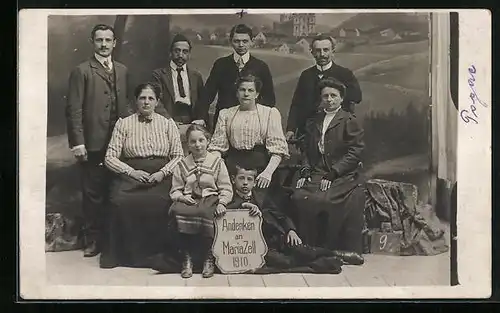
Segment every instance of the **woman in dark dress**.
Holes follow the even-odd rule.
[[[324,247],[333,250],[340,250],[362,254],[362,233],[364,218],[364,209],[365,195],[361,186],[363,182],[359,172],[362,151],[364,150],[363,131],[354,115],[342,109],[340,105],[345,94],[345,85],[332,78],[325,78],[320,83],[321,101],[320,112],[306,123],[306,133],[303,148],[304,153],[303,166],[291,200],[297,211],[298,230],[305,244]]]
[[[280,113],[277,109],[260,104],[256,102],[263,84],[258,77],[248,74],[239,77],[236,83],[239,105],[229,108],[220,110],[214,134],[208,148],[209,151],[219,153],[223,156],[230,172],[234,169],[239,160],[244,159],[260,172],[255,180],[258,188],[266,188],[271,185],[271,181],[278,182],[276,178],[272,179],[277,168],[283,159],[289,157],[288,145],[283,132]]]
[[[174,168],[184,155],[177,126],[171,118],[167,118],[154,112],[160,94],[158,86],[149,83],[139,85],[134,92],[138,109],[136,113],[126,118],[118,120],[114,129],[105,158],[105,166],[115,173],[111,188],[109,211],[108,235],[100,259],[100,267],[105,268],[110,268],[118,266],[139,267],[148,267],[148,257],[166,251],[167,239],[168,209],[171,203],[169,196],[171,185],[171,174]]]

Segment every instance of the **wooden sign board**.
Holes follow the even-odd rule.
[[[376,231],[371,234],[371,253],[376,254],[396,255],[400,255],[401,249],[401,243],[403,235],[401,231],[389,232],[382,232]]]
[[[249,216],[249,210],[227,210],[225,216],[215,219],[215,235],[212,248],[215,261],[217,266],[223,274],[232,274],[248,272],[262,267],[265,263],[265,256],[268,250],[262,231],[262,218],[259,216]]]

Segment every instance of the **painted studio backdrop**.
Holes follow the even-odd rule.
[[[61,212],[78,215],[79,199],[79,178],[74,159],[67,145],[64,111],[69,75],[72,68],[92,55],[92,48],[89,42],[90,32],[96,23],[114,24],[118,40],[115,58],[127,66],[132,76],[132,87],[150,77],[151,70],[168,65],[170,38],[177,32],[189,37],[193,44],[189,66],[199,71],[205,82],[215,59],[231,53],[228,38],[231,27],[238,23],[245,23],[253,28],[255,39],[251,52],[269,64],[275,87],[277,107],[281,113],[285,127],[293,92],[301,72],[315,63],[308,49],[313,36],[318,33],[330,34],[338,40],[335,62],[352,70],[359,81],[364,99],[356,108],[356,114],[364,125],[366,146],[364,158],[364,172],[370,178],[381,178],[415,184],[418,188],[418,199],[425,204],[433,202],[431,189],[432,165],[431,106],[429,73],[431,69],[431,35],[429,14],[401,13],[339,13],[335,14],[276,14],[246,15],[241,18],[234,14],[218,15],[86,16],[50,16],[48,22],[48,89],[47,212]],[[445,213],[436,208],[437,214],[446,219]]]

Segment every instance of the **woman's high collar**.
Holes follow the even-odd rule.
[[[257,109],[257,103],[254,103],[252,106],[248,107],[244,106],[240,104],[239,107],[239,111],[256,111]]]

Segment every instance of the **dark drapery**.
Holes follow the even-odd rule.
[[[451,97],[455,107],[458,109],[458,77],[459,71],[458,67],[459,61],[459,29],[458,12],[451,12],[450,15],[450,89]]]

